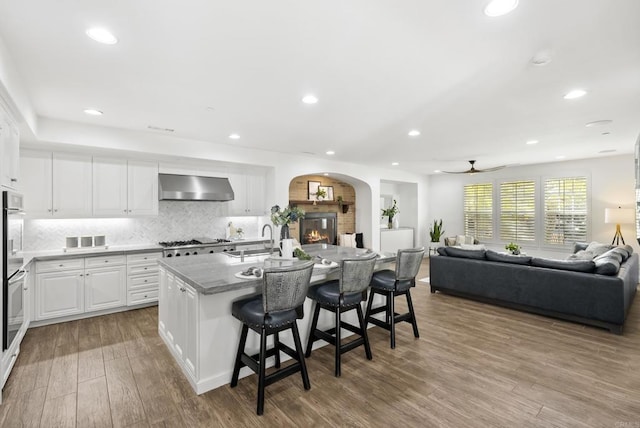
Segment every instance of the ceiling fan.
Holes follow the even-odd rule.
[[[469,162],[471,166],[469,170],[463,171],[443,171],[444,173],[455,174],[470,174],[486,172],[490,172],[502,169],[506,167],[506,165],[499,166],[491,168],[481,169],[476,169],[474,166],[476,160],[471,160],[467,161]]]

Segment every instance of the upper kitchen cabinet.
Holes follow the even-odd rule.
[[[248,173],[250,174],[228,174],[230,183],[234,192],[234,200],[229,202],[229,215],[234,216],[259,216],[267,214],[266,200],[265,196],[266,188],[266,178],[264,174]]]
[[[0,185],[9,188],[14,189],[18,186],[19,160],[19,131],[17,126],[8,113],[0,106],[0,157],[1,161],[0,166]]]
[[[21,168],[25,179],[21,182],[21,187],[25,196],[25,211],[28,216],[37,218],[56,217],[67,218],[91,216],[92,208],[92,167],[91,156],[85,155],[42,152],[34,152],[28,151],[21,158]]]
[[[158,215],[158,164],[153,162],[100,158],[93,158],[93,216],[129,216]]]

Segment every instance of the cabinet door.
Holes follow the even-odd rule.
[[[187,345],[186,342],[186,329],[187,317],[185,300],[186,284],[181,280],[176,277],[173,301],[173,307],[170,309],[172,318],[171,322],[173,331],[174,344],[174,348],[179,358],[184,361],[184,352]]]
[[[19,132],[17,127],[8,114],[5,114],[0,107],[0,157],[3,161],[0,165],[0,184],[6,187],[15,189],[18,184],[19,156]]]
[[[158,215],[158,164],[153,162],[135,161],[128,161],[128,215]]]
[[[176,335],[179,340],[179,334],[176,330],[181,321],[178,317],[180,298],[181,293],[178,284],[178,279],[172,274],[167,274],[167,280],[166,284],[167,288],[167,297],[166,324],[165,322],[167,338],[175,350]]]
[[[195,381],[198,375],[197,368],[197,354],[198,320],[198,294],[192,287],[185,285],[185,292],[183,293],[184,315],[183,322],[185,326],[184,335],[185,333],[183,355],[185,366]]]
[[[266,177],[263,175],[248,175],[246,178],[246,188],[245,193],[247,209],[247,214],[259,216],[264,215],[268,212],[266,205],[265,190],[266,186],[265,183]]]
[[[52,154],[48,152],[23,151],[22,157],[20,159],[20,168],[22,172],[22,178],[19,186],[24,195],[24,208],[27,216],[34,218],[44,218],[52,216]]]
[[[86,217],[91,216],[92,202],[92,161],[90,156],[70,154],[53,153],[53,215],[59,217]]]
[[[158,322],[159,330],[166,335],[167,333],[168,300],[168,274],[164,268],[159,268],[159,281],[158,314]]]
[[[85,310],[86,312],[122,306],[126,306],[126,266],[116,266],[118,267],[95,268],[85,270]]]
[[[247,212],[246,178],[244,175],[236,174],[228,174],[229,181],[234,192],[234,200],[229,202],[229,215],[234,216],[243,216],[248,215]]]
[[[94,158],[92,163],[93,175],[93,216],[123,216],[127,215],[127,161],[119,159]]]
[[[84,312],[84,278],[82,270],[75,270],[71,271],[42,273],[36,275],[36,319],[39,320],[59,317],[69,315],[79,314]]]

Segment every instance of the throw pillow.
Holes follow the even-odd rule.
[[[563,260],[540,258],[534,257],[531,262],[533,266],[578,272],[591,273],[595,271],[595,263],[590,260]]]
[[[452,247],[446,247],[446,252],[448,256],[453,257],[466,258],[473,259],[486,260],[485,254],[486,250],[468,250],[460,248]]]
[[[590,243],[586,249],[586,251],[592,252],[594,255],[594,257],[598,256],[613,248],[613,246],[605,244],[599,243],[594,241]]]
[[[585,250],[580,250],[575,253],[570,255],[567,259],[574,260],[592,260],[594,257],[593,253]]]
[[[486,248],[484,244],[463,244],[459,246],[463,249],[472,250],[477,250],[484,249]]]
[[[587,246],[588,248],[589,243],[579,242],[575,242],[574,245],[573,253],[576,253],[581,250],[586,250]]]
[[[615,254],[608,255],[610,256],[603,255],[594,259],[595,267],[595,273],[603,275],[611,275],[609,276],[617,275],[620,269],[620,263],[619,259],[615,257]]]
[[[463,235],[456,235],[455,244],[455,245],[459,246],[466,243],[465,240],[465,236]]]
[[[594,262],[599,259],[604,258],[611,258],[616,259],[621,264],[627,254],[625,250],[623,249],[614,248],[594,258]]]
[[[633,247],[627,244],[622,247],[630,254],[628,255],[632,255],[634,251]]]
[[[532,257],[528,256],[519,256],[503,253],[498,252],[491,250],[486,250],[486,256],[487,260],[492,261],[508,263],[517,264],[528,265],[531,263]]]

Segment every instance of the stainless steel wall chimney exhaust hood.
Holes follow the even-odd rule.
[[[160,173],[159,176],[159,200],[207,201],[229,201],[234,200],[234,192],[227,178],[196,176],[187,175],[165,174]]]

